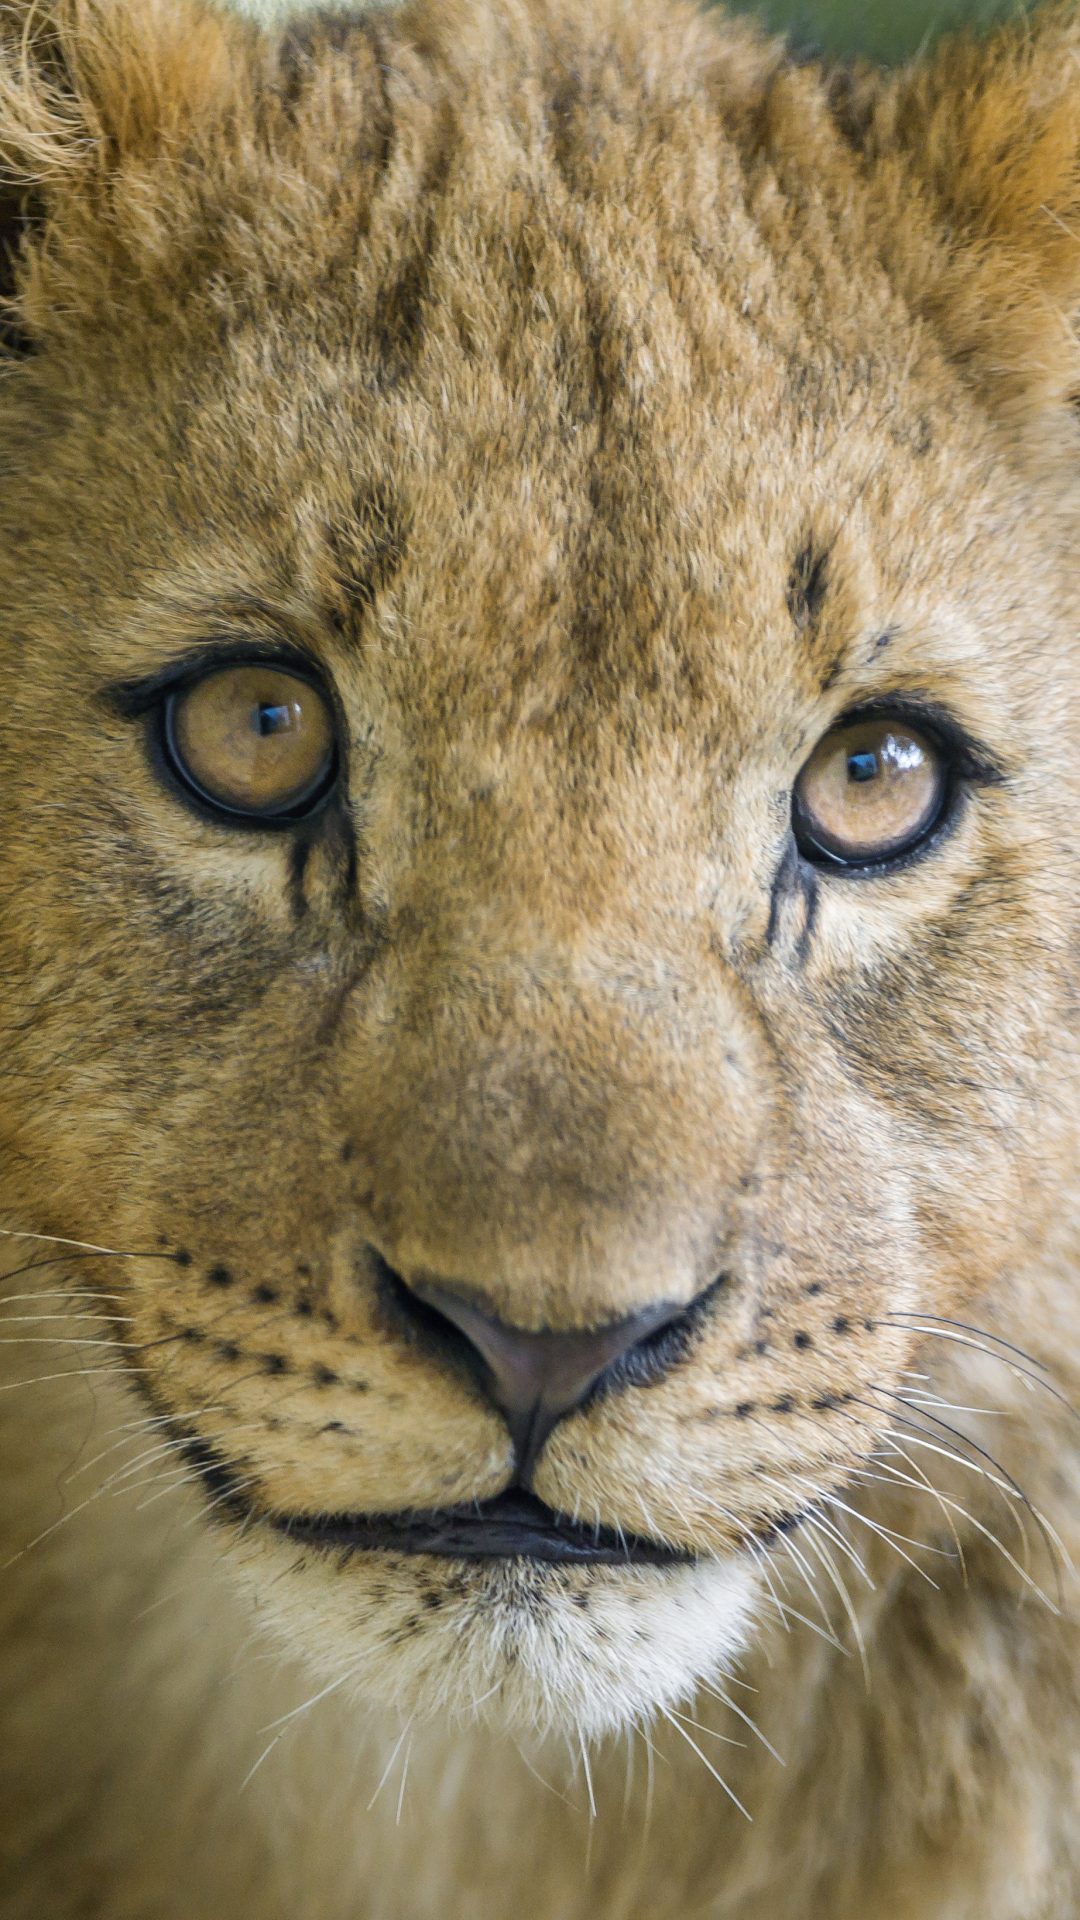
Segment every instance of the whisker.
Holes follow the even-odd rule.
[[[95,1301],[120,1302],[127,1297],[121,1294],[92,1291],[80,1288],[75,1290],[63,1289],[53,1289],[16,1295],[7,1295],[0,1297],[0,1305],[7,1306],[28,1303],[38,1304],[51,1299],[60,1299],[69,1303],[66,1307],[37,1316],[42,1319],[100,1319],[100,1315],[92,1313],[79,1314],[74,1311],[76,1304]],[[0,1319],[0,1325],[9,1320],[16,1323],[24,1317],[4,1314]]]
[[[578,1737],[587,1791],[589,1806],[590,1828],[595,1821],[597,1812],[587,1745],[583,1733],[579,1728]]]
[[[388,1778],[399,1753],[409,1733],[412,1724],[411,1720],[403,1729],[401,1734],[394,1748],[367,1808],[367,1812],[371,1812]],[[331,1687],[323,1692],[333,1691]],[[340,1686],[341,1681],[333,1683]],[[315,1698],[324,1697],[320,1695]]]
[[[697,1755],[704,1766],[751,1825],[752,1817],[727,1783],[711,1763],[686,1730],[667,1709],[660,1708],[661,1714],[675,1729]]]
[[[637,1724],[632,1723],[626,1730],[626,1747],[627,1751],[621,1821],[619,1826],[624,1827],[629,1814],[632,1795],[634,1772],[634,1738]]]
[[[123,1364],[109,1368],[94,1368],[80,1367],[57,1372],[25,1380],[0,1384],[0,1393],[10,1392],[25,1387],[31,1387],[60,1380],[88,1379],[92,1377],[131,1377],[131,1369]]]
[[[924,1446],[979,1474],[997,1488],[1006,1500],[1010,1494],[1028,1510],[1043,1536],[1058,1585],[1058,1605],[1052,1602],[1026,1568],[1019,1563],[995,1534],[973,1515],[947,1495],[939,1493],[938,1498],[960,1516],[996,1548],[1028,1587],[1058,1616],[1064,1605],[1057,1554],[1052,1549],[1057,1544],[1071,1572],[1071,1563],[1049,1523],[1005,1469],[974,1442],[969,1443],[1003,1478],[999,1481],[992,1472],[920,1436],[924,1431],[900,1416],[902,1425],[911,1429],[908,1444]],[[1018,1514],[1011,1504],[1007,1509],[1017,1523],[1026,1553],[1028,1547],[1027,1538]],[[957,1433],[956,1438],[966,1441],[966,1436]],[[904,1404],[900,1396],[888,1395]]]
[[[412,1738],[410,1737],[405,1753],[395,1815],[395,1826],[399,1826],[412,1749]]]
[[[641,1845],[643,1853],[650,1832],[654,1801],[655,1771],[655,1761],[656,1755],[653,1741],[650,1737],[648,1726],[643,1720],[641,1730],[646,1747],[646,1766],[647,1770],[645,1819],[644,1819]]]
[[[791,1632],[790,1621],[794,1620],[821,1638],[838,1652],[848,1658],[848,1651],[829,1629],[828,1624],[824,1627],[781,1599],[773,1583],[773,1573],[780,1577],[780,1569],[759,1542],[750,1539],[745,1541],[746,1550],[750,1552],[766,1585],[768,1602],[775,1608],[785,1631]],[[694,1495],[700,1503],[710,1506],[725,1519],[738,1535],[744,1533],[744,1524],[728,1509],[714,1500],[706,1499],[698,1488]]]
[[[870,1684],[869,1667],[863,1634],[854,1606],[844,1581],[832,1564],[831,1557],[822,1543],[814,1537],[816,1531],[812,1517],[804,1523],[807,1545],[820,1559],[838,1594],[852,1629],[860,1659],[865,1684],[868,1691]]]
[[[989,1340],[1003,1347],[1033,1367],[1045,1372],[1052,1371],[1047,1365],[1030,1354],[986,1329],[920,1311],[891,1308],[890,1312],[901,1318],[912,1318],[922,1321],[932,1322],[935,1326],[942,1326],[956,1329],[966,1334]]]
[[[176,1261],[176,1254],[151,1253],[141,1250],[120,1250],[65,1237],[22,1230],[0,1229],[0,1237],[29,1240],[80,1249],[88,1253],[123,1259],[133,1259],[137,1258]]]
[[[829,1622],[829,1615],[820,1597],[815,1576],[800,1549],[796,1547],[790,1535],[785,1534],[782,1541],[783,1549],[795,1563],[821,1612],[824,1620]]]
[[[569,1808],[572,1808],[572,1803],[567,1795],[540,1774],[516,1739],[514,1739],[513,1744],[520,1760],[532,1777],[547,1791],[553,1795]],[[481,1699],[473,1702],[472,1707],[476,1709],[488,1695],[484,1695]]]
[[[1060,1587],[1060,1571],[1056,1563],[1059,1555],[1071,1577],[1077,1579],[1077,1572],[1068,1552],[1048,1517],[1032,1504],[1028,1496],[1007,1482],[1000,1480],[989,1470],[956,1454],[928,1439],[909,1438],[909,1445],[919,1445],[979,1475],[996,1488],[1007,1501],[1011,1497],[1022,1501],[1049,1543],[1056,1551],[1048,1553],[1058,1579],[1059,1607],[1064,1605]],[[1008,1508],[1016,1523],[1027,1550],[1027,1538],[1019,1518],[1014,1509]],[[953,1500],[948,1502],[975,1525],[980,1524]],[[948,1496],[938,1495],[943,1501]]]
[[[1017,1373],[1048,1393],[1063,1406],[1074,1419],[1080,1421],[1080,1411],[1050,1382],[1013,1359],[1006,1360],[1004,1354],[996,1354],[978,1341],[959,1333],[928,1325],[901,1326],[901,1322],[883,1319],[874,1324],[895,1327],[906,1332],[921,1333],[978,1352],[991,1359],[996,1359],[1009,1366]]]
[[[956,1525],[943,1497],[930,1478],[916,1461],[912,1461],[898,1437],[889,1432],[890,1452],[896,1452],[910,1470],[908,1474],[903,1474],[882,1457],[880,1451],[874,1456],[877,1463],[895,1481],[911,1486],[914,1490],[927,1492],[940,1508],[942,1515],[951,1535],[961,1571],[962,1582],[966,1589],[968,1582],[966,1560]]]
[[[1031,1515],[1043,1536],[1045,1542],[1049,1542],[1049,1532],[1045,1520],[1036,1510],[1020,1485],[1006,1469],[978,1443],[925,1408],[919,1408],[919,1412],[928,1420],[975,1453],[1003,1478]],[[903,1406],[910,1405],[902,1396],[871,1386],[870,1390]],[[910,1425],[915,1432],[925,1432],[913,1422],[906,1421],[903,1417],[894,1415],[902,1425]],[[1020,1531],[1026,1547],[1026,1538],[1021,1524]],[[1053,1553],[1050,1554],[1051,1563],[1057,1566]]]
[[[745,1752],[747,1743],[724,1735],[717,1730],[697,1722],[692,1716],[679,1713],[676,1708],[668,1709],[675,1717],[701,1734],[716,1739],[722,1743],[730,1745]]]
[[[890,1450],[895,1450],[922,1482],[925,1489],[939,1504],[953,1539],[960,1562],[965,1586],[967,1582],[967,1572],[961,1542],[954,1522],[942,1502],[929,1476],[906,1455],[898,1437],[890,1433]],[[842,1409],[844,1416],[873,1436],[875,1443],[875,1451],[871,1458],[880,1460],[880,1436],[876,1429],[870,1427],[868,1423],[846,1409]]]
[[[838,1526],[828,1520],[823,1511],[819,1511],[813,1516],[814,1523],[819,1529],[823,1529],[834,1545],[842,1552],[871,1591],[877,1590],[861,1557],[851,1543],[845,1539]]]
[[[107,1335],[93,1337],[89,1336],[36,1336],[26,1335],[9,1338],[0,1338],[0,1346],[10,1347],[51,1345],[75,1347],[111,1348],[117,1343]]]
[[[703,1688],[732,1712],[743,1722],[781,1766],[787,1766],[783,1757],[771,1744],[753,1720],[727,1694],[708,1682],[701,1682]],[[732,1684],[747,1684],[737,1681],[732,1677]]]
[[[804,1482],[822,1500],[846,1513],[858,1523],[864,1525],[897,1553],[930,1586],[937,1589],[937,1584],[926,1570],[920,1566],[904,1549],[902,1542],[918,1551],[936,1551],[921,1542],[909,1539],[879,1524],[842,1500],[835,1494],[826,1494],[820,1489],[813,1489],[810,1482]]]
[[[190,1483],[190,1473],[182,1469],[176,1469],[170,1474],[155,1477],[162,1482],[157,1491],[138,1503],[134,1512],[142,1513],[159,1500],[176,1491],[182,1486]],[[141,1485],[155,1485],[155,1478],[146,1483],[141,1483],[135,1488],[136,1492]]]
[[[29,1262],[2,1275],[4,1285],[36,1271],[42,1271],[61,1265],[66,1267],[78,1261],[92,1260],[102,1257],[99,1250],[83,1252],[69,1252],[46,1259]],[[120,1258],[137,1257],[133,1255],[115,1255]]]

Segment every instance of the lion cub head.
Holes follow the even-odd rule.
[[[271,36],[179,0],[8,7],[0,107],[10,282],[1,396],[3,1221],[126,1256],[71,1268],[71,1286],[97,1287],[134,1395],[180,1445],[237,1576],[317,1663],[392,1702],[602,1728],[672,1700],[745,1643],[769,1546],[859,1475],[891,1421],[920,1320],[1005,1283],[1056,1219],[1075,1064],[1066,1042],[1077,954],[1077,354],[1066,316],[1079,288],[1076,29],[1064,18],[888,81],[794,69],[775,43],[652,0],[425,0],[404,13],[327,17]]]

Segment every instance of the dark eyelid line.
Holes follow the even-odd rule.
[[[313,685],[329,698],[330,694],[318,663],[295,646],[279,641],[236,640],[223,637],[206,641],[147,676],[110,683],[100,689],[100,698],[123,719],[136,719],[148,713],[166,697],[216,672],[236,666],[261,666],[293,676]]]
[[[895,719],[930,734],[945,751],[954,773],[973,784],[988,786],[1004,785],[1009,777],[1009,769],[994,752],[968,732],[947,707],[915,690],[899,690],[895,693],[879,694],[848,709],[834,720],[826,731],[830,733],[865,721]]]

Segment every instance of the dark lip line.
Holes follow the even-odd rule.
[[[439,1510],[377,1514],[270,1517],[272,1527],[296,1543],[340,1551],[375,1551],[471,1560],[523,1559],[558,1565],[637,1565],[668,1566],[692,1564],[697,1556],[688,1550],[608,1528],[585,1526],[547,1507],[533,1495],[521,1490],[510,1490],[486,1502]]]
[[[716,1557],[612,1529],[586,1527],[549,1508],[523,1489],[509,1489],[487,1502],[449,1509],[366,1515],[279,1515],[260,1513],[242,1496],[234,1472],[210,1445],[170,1418],[183,1455],[211,1498],[212,1517],[247,1529],[254,1520],[300,1545],[338,1552],[378,1551],[466,1560],[526,1559],[547,1564],[688,1566]],[[811,1508],[791,1510],[749,1528],[731,1544],[734,1552],[767,1550],[786,1534],[796,1531]],[[151,1406],[157,1404],[142,1382]]]
[[[182,1450],[210,1497],[214,1516],[247,1528],[255,1519],[298,1545],[340,1552],[376,1551],[462,1560],[522,1559],[559,1565],[649,1565],[663,1567],[694,1564],[700,1558],[694,1551],[613,1529],[586,1526],[552,1510],[527,1491],[512,1488],[486,1502],[438,1510],[377,1514],[290,1515],[259,1512],[241,1495],[236,1472],[212,1446],[175,1423]]]

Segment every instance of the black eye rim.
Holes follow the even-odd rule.
[[[185,763],[175,738],[175,723],[179,705],[195,687],[232,669],[225,667],[203,675],[182,687],[173,689],[162,699],[157,718],[161,752],[173,776],[204,808],[233,822],[240,822],[259,827],[288,826],[310,819],[329,799],[337,780],[339,759],[336,726],[328,764],[287,808],[256,809],[231,806],[204,788],[195,778]],[[316,683],[289,670],[288,677],[313,687],[323,700],[333,719],[332,710]]]
[[[946,839],[960,818],[966,790],[974,786],[996,786],[1005,783],[1006,771],[997,757],[963,728],[949,711],[919,695],[906,695],[876,700],[848,710],[831,721],[805,759],[791,789],[791,830],[800,857],[819,873],[852,879],[886,877],[918,862]],[[938,752],[943,774],[939,803],[930,818],[907,840],[887,852],[849,860],[818,843],[800,807],[799,783],[812,755],[825,737],[848,727],[871,722],[893,723],[919,733]]]
[[[154,768],[173,796],[191,806],[199,816],[234,829],[263,832],[286,831],[310,821],[328,807],[337,793],[344,765],[342,719],[339,700],[311,660],[293,648],[227,642],[213,645],[142,680],[117,683],[104,691],[108,704],[125,719],[145,719],[148,724],[148,748]],[[303,795],[288,808],[265,812],[231,807],[200,786],[187,769],[172,737],[174,716],[180,700],[195,687],[221,673],[240,667],[258,667],[287,676],[310,687],[320,696],[331,718],[334,747],[327,767]]]

